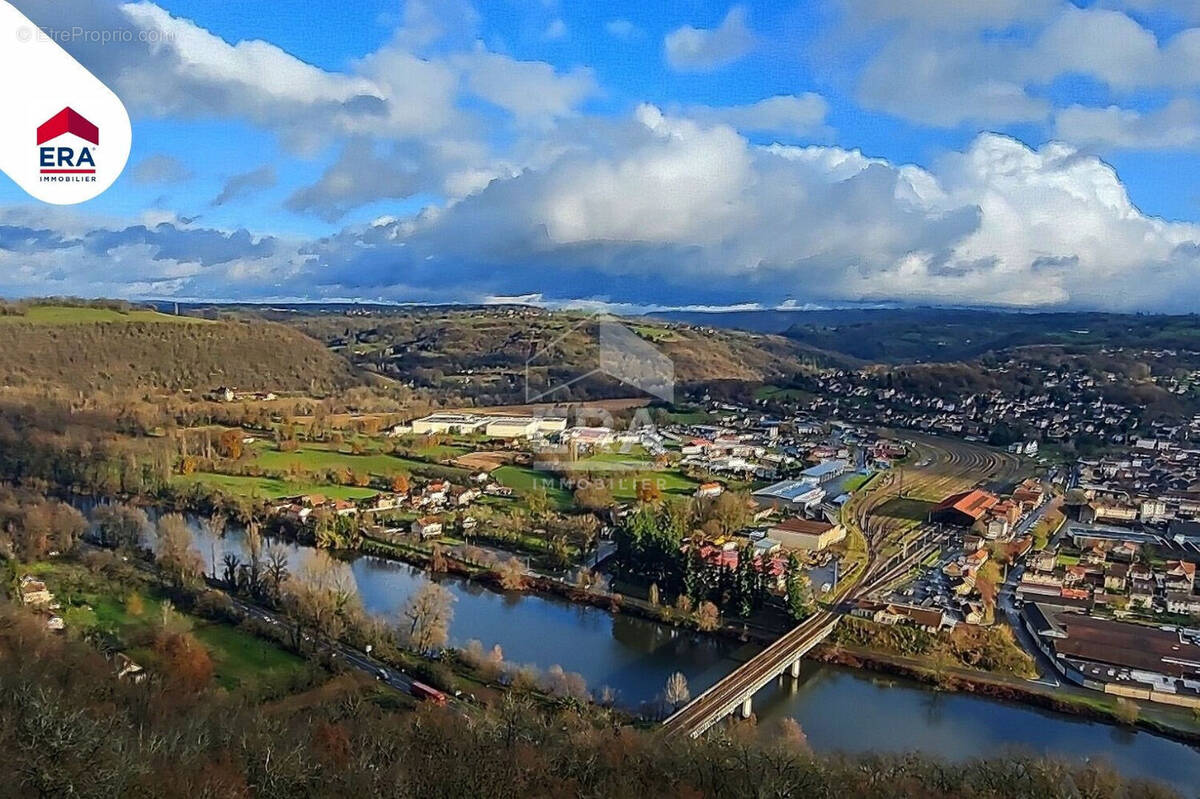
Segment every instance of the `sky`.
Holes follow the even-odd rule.
[[[1043,309],[1200,312],[1200,3],[1190,0],[838,0],[662,3],[549,0],[298,2],[14,0],[13,4],[119,94],[133,118],[133,152],[123,177],[105,195],[73,208],[40,205],[0,175],[0,295],[251,301],[524,302],[614,309],[826,307],[886,303]]]

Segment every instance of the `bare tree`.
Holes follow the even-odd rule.
[[[404,642],[415,651],[422,653],[429,653],[440,649],[445,646],[449,638],[449,627],[454,615],[452,605],[455,600],[454,596],[444,587],[434,582],[425,582],[410,598],[401,613],[402,624],[401,631]]]
[[[158,543],[156,557],[158,563],[171,577],[176,584],[181,586],[197,579],[203,574],[204,567],[202,555],[193,547],[192,534],[184,518],[178,514],[167,514],[160,519],[157,526]]]
[[[686,677],[680,672],[675,672],[667,678],[664,697],[667,703],[673,710],[688,702],[690,698],[690,693]]]

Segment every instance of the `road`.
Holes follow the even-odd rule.
[[[335,658],[351,667],[355,668],[399,691],[410,694],[414,679],[403,672],[373,658],[367,653],[349,646],[339,641],[327,642]],[[244,614],[263,623],[283,627],[290,627],[293,623],[284,616],[226,593],[232,604]],[[312,643],[313,637],[305,632],[302,636],[304,641]]]
[[[338,641],[328,643],[335,656],[350,667],[357,669],[399,691],[410,695],[414,679],[403,672],[373,658],[369,654]],[[208,586],[226,596],[234,607],[249,617],[273,626],[287,627],[292,624],[285,616],[244,600],[231,594],[218,582],[205,575],[205,581]],[[158,576],[157,570],[151,565],[137,558],[130,558],[128,562],[143,571]],[[98,550],[96,546],[87,542],[81,542],[82,547]],[[305,642],[313,642],[311,634],[303,633],[302,637]],[[452,702],[457,700],[448,694],[447,699]]]

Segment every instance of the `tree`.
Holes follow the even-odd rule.
[[[690,694],[687,679],[682,673],[677,671],[670,675],[667,679],[664,696],[667,703],[671,709],[675,709],[682,705],[687,703],[690,699]]]
[[[243,432],[239,429],[226,429],[220,434],[217,445],[218,453],[223,457],[233,460],[240,459],[243,453]]]
[[[345,567],[322,550],[316,550],[299,572],[289,576],[284,585],[284,605],[296,623],[293,632],[293,646],[299,650],[302,640],[300,634],[302,627],[311,628],[319,642],[339,637],[347,619],[356,608],[357,597]]]
[[[812,613],[811,597],[812,593],[810,580],[802,568],[796,555],[792,552],[788,558],[785,575],[786,603],[789,617],[795,622],[801,622]]]
[[[1140,715],[1140,710],[1137,704],[1128,698],[1123,697],[1119,697],[1116,704],[1115,713],[1116,718],[1122,723],[1131,726],[1136,724]]]
[[[535,517],[542,517],[549,511],[549,502],[548,493],[544,485],[538,484],[527,490],[524,499],[531,515]]]
[[[391,490],[397,494],[407,494],[410,489],[410,484],[408,476],[403,473],[397,473],[391,477]]]
[[[610,508],[614,503],[611,491],[608,486],[598,481],[589,481],[575,490],[574,499],[577,506],[584,510],[595,512]]]
[[[660,483],[657,479],[649,478],[642,478],[637,481],[635,488],[635,495],[638,502],[644,504],[653,504],[659,502],[662,498],[662,487]]]
[[[288,577],[289,571],[287,551],[281,546],[276,545],[268,551],[264,569],[270,587],[272,598],[278,602],[282,596],[282,587]]]
[[[445,588],[436,583],[427,581],[411,596],[401,613],[402,623],[401,629],[402,639],[411,649],[423,654],[431,653],[444,647],[448,640],[450,624],[453,618],[452,605],[456,598]]]
[[[700,604],[696,614],[696,620],[697,628],[702,631],[709,632],[716,630],[720,624],[720,612],[716,605],[710,601],[705,601]]]
[[[125,550],[135,549],[142,543],[142,539],[148,535],[152,527],[145,512],[140,509],[121,503],[106,505],[99,505],[92,511],[91,518],[94,538],[102,546]]]
[[[513,557],[499,564],[494,571],[502,587],[507,590],[517,591],[525,589],[525,567],[518,558]]]
[[[204,565],[202,556],[194,547],[191,532],[184,518],[178,514],[167,514],[160,519],[157,526],[157,544],[156,559],[160,567],[169,574],[176,586],[182,586],[197,580],[203,573]]]
[[[998,587],[1001,582],[1000,578],[999,567],[995,561],[990,560],[977,570],[975,580],[975,586],[985,606],[985,620],[989,622],[992,620],[997,597]]]
[[[648,602],[654,606],[658,606],[660,601],[658,583],[651,583],[648,593]]]
[[[725,491],[714,500],[710,512],[711,518],[718,522],[723,533],[727,535],[734,533],[743,528],[748,523],[750,516],[747,496],[744,492],[732,491]]]

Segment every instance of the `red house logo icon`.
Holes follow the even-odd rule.
[[[37,128],[37,144],[39,148],[39,167],[42,175],[94,175],[96,171],[94,148],[99,145],[99,128],[68,106]],[[78,146],[70,146],[75,142],[50,143],[70,134],[82,143]],[[43,178],[43,180],[53,180],[56,178]]]

